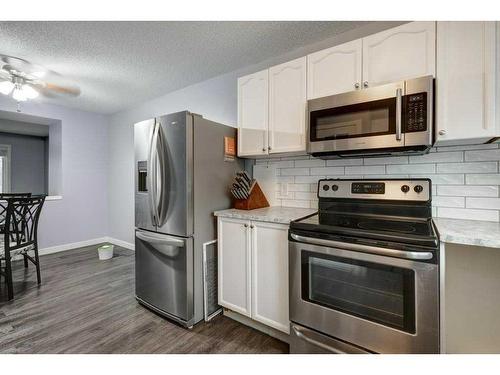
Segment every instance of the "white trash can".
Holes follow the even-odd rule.
[[[101,260],[107,260],[112,258],[113,257],[113,253],[114,245],[110,244],[105,244],[107,245],[100,246],[98,249],[98,253],[100,261]]]

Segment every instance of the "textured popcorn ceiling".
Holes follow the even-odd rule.
[[[74,80],[82,88],[82,95],[75,99],[59,99],[50,102],[100,113],[114,113],[130,106],[187,86],[285,53],[308,44],[320,41],[362,25],[364,22],[332,22],[0,22],[0,53],[23,58],[58,72]]]

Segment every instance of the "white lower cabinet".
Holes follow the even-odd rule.
[[[284,332],[289,333],[289,303],[288,286],[289,282],[288,275],[288,226],[271,223],[259,222],[252,222],[251,227],[252,249],[252,282],[251,286],[252,294],[252,318],[262,323]]]
[[[219,244],[218,267],[218,286],[219,304],[231,310],[251,318],[261,323],[289,334],[288,267],[288,225],[227,218],[218,218],[218,238]]]
[[[219,218],[218,223],[218,294],[219,304],[243,315],[251,317],[251,294],[250,290],[251,282],[251,261],[250,240],[248,233],[250,222],[245,220],[237,220],[233,219]]]

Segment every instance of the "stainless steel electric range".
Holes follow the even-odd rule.
[[[290,352],[298,353],[439,353],[439,240],[431,215],[431,181],[426,179],[358,180],[319,180],[318,187],[319,209],[317,213],[291,223],[289,232],[290,268],[290,307],[291,335]]]

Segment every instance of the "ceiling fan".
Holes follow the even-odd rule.
[[[26,60],[10,56],[0,54],[0,93],[11,97],[18,102],[18,112],[20,102],[36,98],[40,95],[51,98],[64,97],[77,97],[81,92],[79,88],[61,75],[53,71],[32,63]]]

